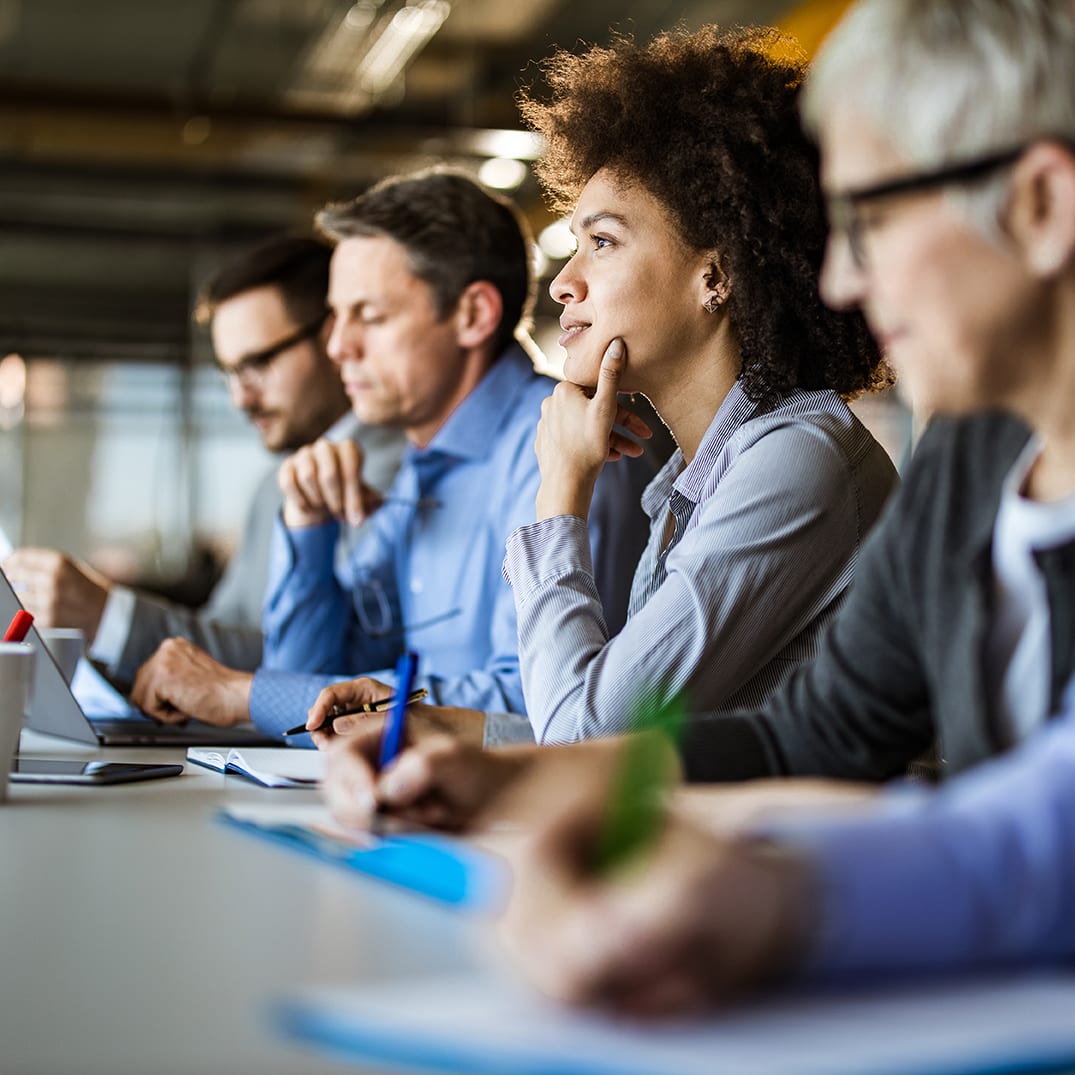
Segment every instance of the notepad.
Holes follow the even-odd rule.
[[[326,755],[319,751],[284,748],[238,748],[190,747],[187,752],[187,761],[221,772],[237,774],[264,786],[274,788],[314,788],[324,779]]]
[[[1047,975],[908,986],[885,990],[858,989],[839,994],[788,996],[750,1004],[709,1017],[642,1023],[567,1009],[490,973],[484,978],[405,980],[368,987],[311,989],[275,1005],[274,1015],[285,1032],[349,1061],[408,1070],[486,1075],[883,1075],[934,1075],[1071,1070],[1075,1062],[1075,977]]]
[[[507,888],[507,866],[500,857],[471,845],[466,841],[384,818],[385,830],[379,833],[342,827],[321,804],[288,805],[269,803],[230,803],[220,814],[221,821],[300,853],[379,879],[468,912],[486,913],[502,905]]]

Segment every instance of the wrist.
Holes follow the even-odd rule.
[[[248,721],[250,717],[250,699],[254,677],[253,673],[233,672],[228,682],[228,699],[227,710],[229,718],[228,724],[233,726]]]
[[[584,520],[588,518],[596,475],[593,479],[549,480],[542,479],[535,501],[536,522],[562,515],[574,515]]]
[[[330,520],[332,516],[326,510],[307,510],[285,500],[281,516],[285,527],[290,530],[317,526],[322,525]]]
[[[481,747],[483,743],[485,714],[481,711],[460,708],[432,706],[420,706],[413,709],[414,721],[412,727],[417,738],[433,735],[441,735],[448,734],[466,743]]]

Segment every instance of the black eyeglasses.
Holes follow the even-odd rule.
[[[330,313],[327,309],[314,320],[300,327],[293,333],[277,343],[260,351],[247,354],[233,366],[226,366],[217,360],[217,367],[226,379],[236,381],[245,388],[253,388],[259,386],[268,368],[276,358],[301,342],[314,336],[319,332]]]
[[[842,234],[846,237],[853,262],[858,269],[865,268],[867,263],[864,239],[867,225],[862,216],[862,208],[870,203],[896,196],[926,191],[953,184],[971,182],[984,178],[996,170],[1013,164],[1026,152],[1028,144],[931,170],[905,176],[873,185],[853,189],[826,197],[830,231],[834,234]]]

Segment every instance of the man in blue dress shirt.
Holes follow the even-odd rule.
[[[335,244],[328,297],[334,321],[328,351],[338,365],[355,414],[366,424],[401,428],[410,442],[399,475],[387,494],[365,483],[361,448],[320,440],[296,453],[280,469],[284,506],[276,528],[263,624],[265,644],[263,666],[253,675],[225,668],[187,641],[169,640],[139,672],[132,697],[146,711],[167,722],[191,717],[226,726],[250,719],[272,735],[300,723],[322,687],[346,675],[367,674],[392,684],[391,667],[404,647],[421,651],[423,674],[419,682],[438,704],[524,713],[513,597],[501,571],[507,534],[532,518],[539,474],[533,446],[541,405],[554,383],[534,371],[524,330],[534,293],[525,228],[513,207],[460,173],[436,171],[386,181],[352,202],[324,209],[317,222]],[[648,531],[639,498],[654,469],[644,457],[609,468],[598,482],[591,531],[597,582],[611,631],[625,618],[630,582]],[[347,564],[334,570],[332,553],[341,524],[368,520],[368,533]]]

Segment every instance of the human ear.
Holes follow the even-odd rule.
[[[458,343],[462,347],[478,347],[497,335],[503,313],[503,300],[499,291],[490,281],[474,281],[466,287],[459,299],[454,316]]]
[[[731,291],[731,281],[723,267],[720,255],[712,251],[707,257],[706,263],[702,278],[703,288],[702,306],[707,312],[714,313],[727,301]]]
[[[1030,271],[1040,277],[1055,277],[1075,262],[1075,156],[1067,148],[1051,142],[1042,142],[1029,149],[1013,171],[1006,230]]]

